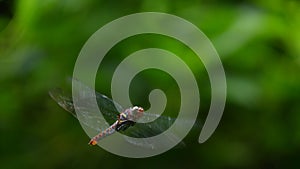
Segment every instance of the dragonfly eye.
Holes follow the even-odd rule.
[[[144,112],[144,109],[141,107],[135,106],[131,109],[134,110],[136,110],[138,112]]]
[[[144,110],[142,107],[139,107],[138,109],[138,113],[139,111],[140,113],[145,111]]]

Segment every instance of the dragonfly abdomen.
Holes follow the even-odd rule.
[[[95,145],[99,142],[98,141],[106,137],[107,136],[108,136],[114,133],[116,130],[115,130],[118,123],[119,122],[115,122],[115,123],[105,130],[101,132],[97,135],[92,138],[89,143],[91,145]]]

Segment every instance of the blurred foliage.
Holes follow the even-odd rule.
[[[24,168],[115,168],[151,168],[155,167],[168,168],[299,168],[298,159],[300,151],[300,77],[300,2],[296,0],[224,0],[177,1],[165,0],[131,0],[127,1],[65,0],[0,0],[0,92],[1,168],[5,169]],[[209,37],[219,53],[226,72],[228,88],[227,102],[223,118],[214,135],[204,144],[196,143],[200,131],[192,131],[185,139],[188,147],[181,149],[173,149],[161,155],[144,159],[134,159],[124,158],[111,154],[100,148],[86,146],[88,138],[76,120],[62,110],[48,95],[48,90],[53,87],[60,86],[66,87],[70,84],[64,84],[66,77],[71,76],[77,56],[85,42],[97,29],[111,21],[125,15],[146,11],[166,12],[184,18],[197,26]],[[139,35],[124,40],[113,48],[105,59],[97,77],[97,89],[110,97],[111,76],[114,69],[122,59],[134,51],[150,47],[158,47],[171,51],[179,56],[190,66],[197,78],[201,95],[201,105],[199,118],[203,123],[208,112],[210,101],[210,87],[207,74],[200,60],[186,47],[173,39],[156,35]],[[171,78],[154,70],[142,72],[133,80],[131,88],[131,99],[139,104],[148,106],[148,92],[154,88],[163,88],[168,95],[169,103],[170,112],[178,110],[178,89]]]

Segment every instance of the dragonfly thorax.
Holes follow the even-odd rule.
[[[116,127],[116,131],[124,131],[131,126],[132,126],[136,123],[134,122],[143,115],[144,109],[142,107],[134,106],[134,107],[127,109],[123,112],[118,115],[118,121]]]

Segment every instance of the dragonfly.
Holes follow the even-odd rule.
[[[73,79],[73,84],[74,82],[79,86],[79,90],[84,92],[79,96],[81,103],[77,105],[75,105],[71,97],[64,92],[61,88],[55,88],[49,91],[49,95],[57,102],[57,104],[70,113],[77,119],[78,115],[84,118],[79,118],[81,119],[81,123],[86,126],[96,131],[98,134],[93,137],[89,142],[89,145],[95,145],[101,140],[116,132],[120,132],[128,136],[138,138],[144,138],[154,136],[161,133],[166,130],[174,123],[175,119],[171,117],[155,114],[145,112],[143,108],[138,106],[135,106],[125,109],[122,106],[106,96],[98,92],[76,79]],[[87,108],[92,106],[94,106],[90,104],[92,99],[96,99],[91,96],[96,96],[97,105],[99,109],[103,115],[104,119],[92,112]],[[148,123],[138,123],[136,122],[140,117],[151,119],[157,119],[153,121]],[[140,146],[147,146],[151,145],[151,143],[145,143]],[[174,135],[170,140],[175,139],[173,140],[179,139]],[[111,123],[107,129],[105,122]],[[128,140],[127,141],[133,144],[138,144],[132,141]],[[181,146],[185,143],[180,142]]]

